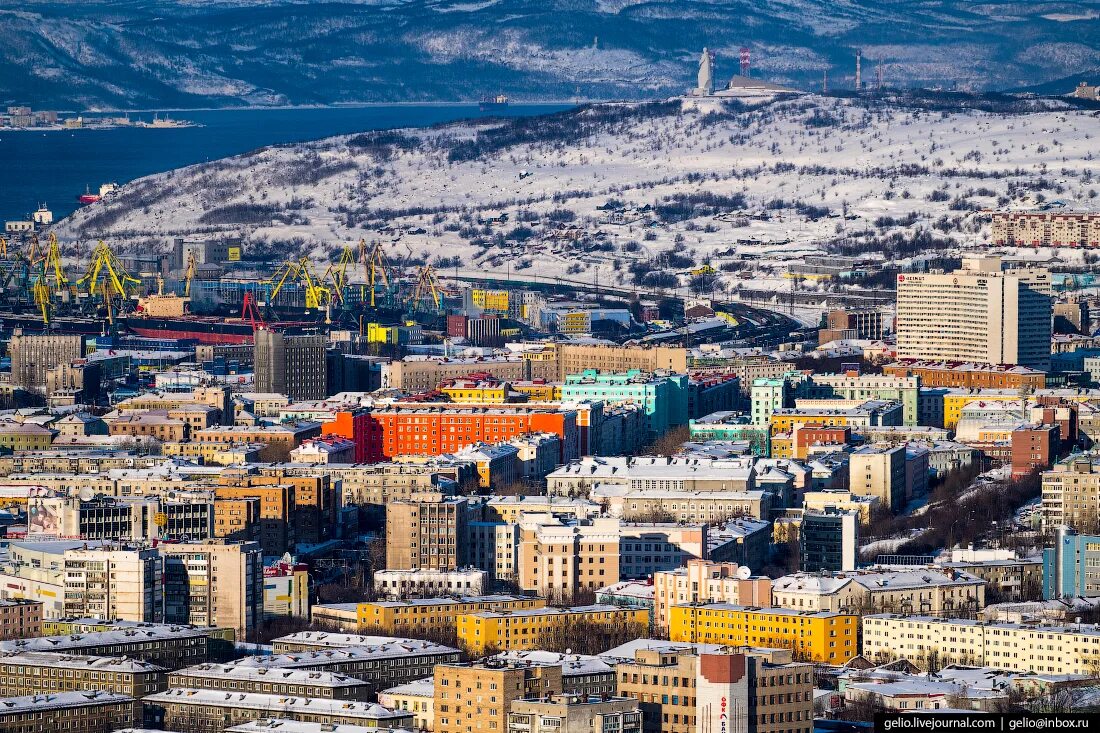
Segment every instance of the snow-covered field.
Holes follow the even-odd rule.
[[[459,256],[462,268],[585,279],[630,285],[632,261],[668,262],[670,252],[719,269],[720,285],[788,290],[787,265],[812,253],[853,251],[863,245],[875,255],[879,239],[895,234],[907,239],[924,230],[938,238],[940,254],[984,246],[988,231],[977,210],[1062,200],[1076,207],[1097,204],[1096,157],[1100,113],[1070,110],[1001,114],[964,110],[948,112],[848,99],[803,97],[760,103],[745,111],[716,98],[688,99],[661,108],[620,104],[621,117],[606,122],[607,105],[577,113],[541,138],[537,133],[474,155],[455,155],[462,143],[493,132],[466,124],[405,132],[397,145],[386,134],[367,145],[352,136],[260,151],[134,181],[105,201],[81,210],[55,228],[68,249],[101,236],[123,249],[165,248],[174,236],[230,236],[281,255],[300,251],[326,260],[361,238],[384,241],[390,256],[422,261]],[[680,216],[643,208],[706,192],[728,198],[716,209],[699,206]],[[619,211],[613,215],[603,207],[614,200]],[[675,259],[669,271],[684,272]]]

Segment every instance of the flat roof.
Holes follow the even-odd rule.
[[[315,698],[274,694],[239,692],[234,693],[221,690],[203,690],[187,688],[174,688],[142,698],[147,703],[198,705],[221,708],[241,708],[266,711],[276,716],[281,713],[298,714],[306,713],[359,718],[376,721],[413,718],[412,712],[391,710],[375,703],[360,702],[337,699]]]
[[[242,680],[259,680],[272,683],[305,684],[330,687],[352,687],[369,684],[365,681],[351,676],[331,672],[281,668],[272,669],[247,667],[225,664],[204,663],[170,672],[170,675],[185,675],[191,677]]]
[[[81,691],[61,692],[24,696],[0,698],[0,717],[32,711],[52,710],[66,708],[102,704],[111,704],[130,703],[134,702],[134,698],[123,694],[96,690],[98,691]]]
[[[23,652],[0,654],[0,665],[17,665],[29,667],[47,667],[73,669],[96,670],[109,672],[147,673],[152,672],[166,672],[166,668],[138,659],[122,657],[79,655],[51,652],[27,651]]]
[[[381,729],[376,726],[366,726],[347,724],[316,723],[291,720],[280,718],[269,718],[261,720],[255,720],[234,726],[225,729],[225,733],[379,733]],[[412,733],[411,729],[401,728],[386,728],[387,733]],[[163,731],[151,731],[148,733],[167,733]],[[121,731],[116,733],[125,733]]]
[[[414,644],[392,644],[376,646],[361,646],[326,648],[307,651],[247,657],[233,662],[234,666],[262,668],[306,668],[357,660],[375,660],[423,656],[459,655],[459,650],[442,645],[425,642],[418,642]]]

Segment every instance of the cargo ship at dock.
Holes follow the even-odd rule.
[[[169,294],[147,296],[139,299],[136,312],[122,317],[121,322],[130,331],[140,336],[150,338],[192,340],[205,344],[241,344],[253,342],[255,329],[260,326],[290,334],[298,333],[324,325],[321,320],[288,320],[265,323],[256,316],[248,318],[243,317],[227,317],[208,315],[196,315],[189,312],[189,298]]]
[[[250,321],[238,319],[190,315],[175,317],[163,317],[132,314],[121,318],[127,330],[139,336],[150,338],[192,340],[202,344],[233,345],[251,343],[254,338],[254,326]],[[279,321],[264,324],[265,328],[290,334],[301,333],[323,326],[322,322],[294,321]]]
[[[91,336],[103,335],[108,329],[108,323],[103,318],[59,317],[51,318],[48,323],[36,312],[21,313],[5,312],[0,312],[0,332],[9,334],[17,328],[28,334],[71,334]]]

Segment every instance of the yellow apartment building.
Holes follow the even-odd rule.
[[[484,611],[460,616],[457,622],[458,640],[466,646],[472,654],[480,654],[488,650],[523,650],[538,649],[545,644],[546,638],[563,630],[572,623],[583,623],[592,625],[585,630],[591,634],[603,633],[610,640],[612,633],[633,627],[637,629],[636,636],[644,635],[650,620],[648,610],[607,605],[592,605],[569,608],[542,608],[511,612]]]
[[[406,637],[411,633],[420,633],[445,630],[454,627],[458,618],[468,614],[480,612],[510,612],[545,608],[545,599],[505,595],[487,595],[450,598],[436,598],[367,602],[355,604],[332,604],[331,609],[321,605],[313,607],[313,619],[318,622],[327,623],[354,634],[374,629],[385,635]],[[350,607],[355,606],[353,616]]]
[[[724,603],[673,606],[669,612],[670,641],[791,649],[797,658],[832,664],[843,664],[859,653],[857,642],[858,619],[855,615],[830,612],[809,612],[790,609],[741,606]]]

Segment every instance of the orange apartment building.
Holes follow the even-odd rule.
[[[494,444],[532,433],[553,433],[560,437],[562,448],[561,462],[566,462],[580,456],[580,440],[577,410],[555,408],[548,406],[511,405],[476,406],[445,404],[420,404],[405,406],[396,406],[370,412],[369,418],[372,428],[366,432],[368,461],[378,462],[402,455],[438,455],[456,452],[467,446],[480,442]]]
[[[883,375],[899,377],[919,376],[921,387],[982,388],[999,388],[1018,389],[1022,387],[1041,389],[1046,387],[1046,373],[1023,366],[995,365],[955,362],[936,362],[904,360],[883,366]]]

